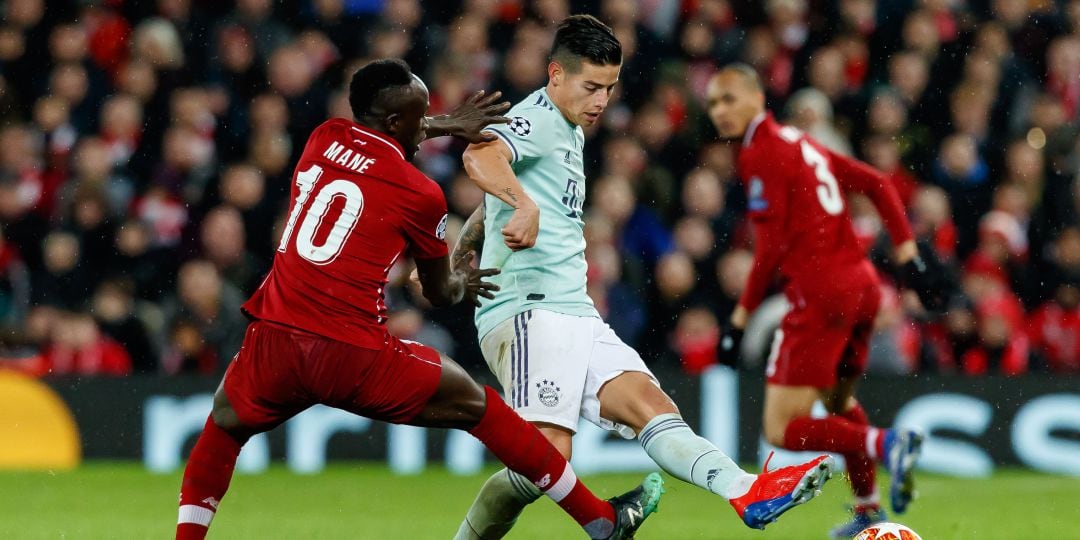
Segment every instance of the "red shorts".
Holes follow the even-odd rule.
[[[408,342],[389,336],[381,349],[366,349],[295,328],[267,321],[256,321],[248,326],[240,351],[229,366],[224,378],[224,390],[240,421],[249,427],[268,430],[315,404],[324,404],[373,419],[395,423],[406,423],[420,413],[437,389],[441,373],[441,357],[435,349],[413,342]]]
[[[880,285],[876,272],[868,260],[832,274],[832,279],[822,279],[810,286],[799,284],[788,287],[787,294],[791,307],[776,333],[766,367],[767,382],[773,384],[822,388],[832,388],[839,378],[857,376],[865,370],[874,323],[881,301]]]

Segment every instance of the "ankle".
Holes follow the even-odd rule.
[[[875,514],[881,511],[880,503],[874,502],[875,503],[857,504],[855,505],[853,510],[855,514]]]

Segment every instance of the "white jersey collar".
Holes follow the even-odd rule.
[[[749,124],[744,134],[742,145],[745,149],[749,145],[758,127],[766,119],[766,112],[763,111],[754,117]]]

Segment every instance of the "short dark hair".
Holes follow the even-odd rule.
[[[355,72],[350,82],[349,91],[349,101],[354,117],[358,119],[373,114],[373,108],[382,103],[382,98],[387,92],[410,85],[413,81],[413,74],[408,64],[400,59],[380,59],[368,63]]]
[[[592,15],[572,15],[563,20],[557,29],[550,56],[550,60],[559,62],[563,67],[572,72],[580,71],[582,60],[599,65],[620,65],[622,61],[622,48],[612,29]]]
[[[724,65],[719,71],[729,71],[734,72],[740,75],[748,85],[757,90],[764,91],[764,86],[757,70],[748,64],[740,62]]]

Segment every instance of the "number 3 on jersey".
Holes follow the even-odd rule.
[[[831,215],[839,215],[844,209],[844,202],[841,196],[836,178],[831,171],[825,157],[804,139],[800,143],[801,152],[805,162],[814,168],[815,175],[820,184],[816,190],[819,201],[826,212]]]
[[[780,136],[790,143],[798,143],[805,163],[814,168],[815,176],[820,184],[816,191],[820,203],[825,211],[831,215],[838,215],[844,210],[844,202],[840,193],[837,181],[830,169],[826,158],[803,138],[803,133],[796,128],[789,126],[783,126],[779,132]]]
[[[364,199],[362,191],[357,185],[346,180],[337,179],[320,187],[305,215],[296,237],[296,250],[301,257],[317,265],[329,264],[340,254],[345,242],[355,227],[363,210]],[[312,165],[309,169],[298,173],[296,179],[299,192],[283,233],[278,252],[285,252],[300,214],[323,173],[323,169],[317,165]],[[344,197],[344,206],[322,244],[316,246],[315,237],[333,201],[339,197]]]

